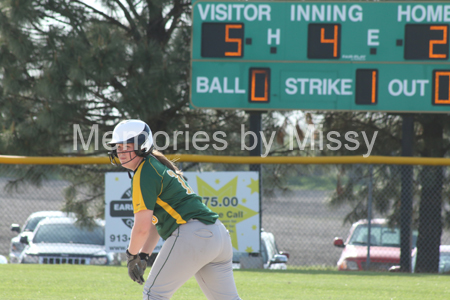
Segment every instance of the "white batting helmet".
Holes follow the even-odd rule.
[[[149,153],[153,145],[153,140],[152,133],[149,126],[144,122],[140,120],[133,119],[129,120],[122,121],[116,125],[113,131],[113,135],[112,140],[107,145],[114,146],[120,144],[126,144],[130,143],[134,144],[134,148],[136,155],[141,156],[146,156],[147,153]],[[111,159],[115,160],[113,159],[118,156],[117,155],[116,149],[109,153]]]

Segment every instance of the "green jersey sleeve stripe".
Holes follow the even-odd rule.
[[[167,203],[162,200],[158,197],[156,203],[162,207],[167,213],[175,219],[177,224],[185,224],[186,222],[177,211],[176,211]]]
[[[133,181],[132,198],[134,212],[135,214],[140,211],[145,210],[147,210],[142,194],[142,192],[140,186],[140,180],[141,172],[143,165],[144,164],[141,164],[133,177]]]
[[[158,196],[160,196],[163,190],[163,176],[159,174],[155,167],[153,165],[149,159],[148,161],[151,166],[152,166],[155,171],[161,178],[161,188],[160,192]]]

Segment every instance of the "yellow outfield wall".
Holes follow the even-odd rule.
[[[410,157],[370,156],[366,158],[362,156],[344,156],[322,157],[296,157],[292,156],[274,157],[229,156],[194,155],[184,154],[178,155],[167,155],[167,158],[173,161],[180,162],[218,163],[231,164],[385,164],[408,165],[439,165],[446,166],[450,165],[450,158],[432,158]],[[91,157],[38,157],[12,156],[0,155],[0,164],[34,164],[45,165],[62,164],[66,165],[81,164],[110,164],[109,158],[105,156]]]

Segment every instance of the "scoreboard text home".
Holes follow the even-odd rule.
[[[192,73],[191,78],[191,105],[196,108],[237,109],[254,110],[289,109],[383,111],[400,112],[450,112],[450,77],[449,44],[450,2],[374,2],[370,3],[352,2],[300,2],[200,1],[193,3]]]

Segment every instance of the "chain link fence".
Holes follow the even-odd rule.
[[[411,208],[409,213],[412,235],[410,241],[413,251],[412,264],[418,267],[440,256],[436,251],[440,245],[450,245],[450,168],[442,166],[413,166],[408,168],[398,165],[388,165],[340,164],[261,164],[261,224],[264,231],[273,233],[279,250],[289,252],[288,268],[318,267],[323,268],[338,268],[351,270],[366,267],[371,264],[373,270],[386,270],[391,266],[400,264],[400,226],[402,221],[401,198],[409,199]],[[108,171],[117,172],[121,169],[102,165],[67,166],[63,165],[9,165],[1,164],[0,169],[0,254],[9,257],[11,250],[20,251],[25,245],[11,244],[11,239],[17,237],[17,233],[11,231],[11,224],[19,224],[21,229],[29,215],[38,211],[56,211],[64,208],[68,197],[75,198],[88,207],[84,210],[89,215],[95,215],[104,208],[104,173]],[[209,171],[246,171],[251,168],[248,164],[188,163],[178,163],[184,171],[204,172]],[[440,272],[450,271],[450,263],[442,258],[448,254],[441,253]],[[359,220],[367,218],[370,212],[372,220],[369,235],[367,222],[350,227]],[[339,259],[344,250],[351,252],[347,260]],[[370,244],[371,262],[365,261]],[[346,241],[352,227],[353,233],[351,239]],[[96,188],[91,186],[96,179]],[[442,252],[446,249],[441,246]]]

